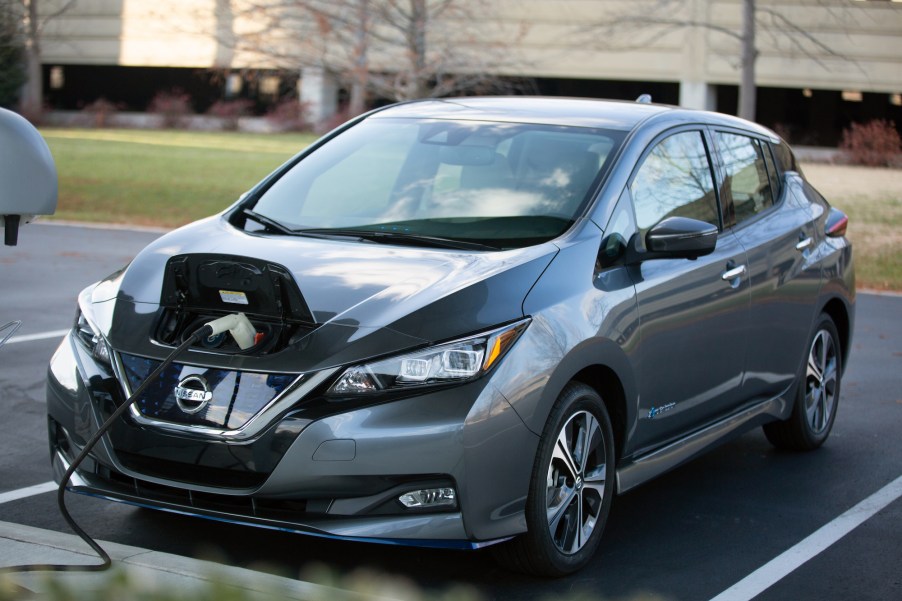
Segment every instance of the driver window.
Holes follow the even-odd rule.
[[[703,137],[700,131],[688,131],[672,135],[657,143],[642,163],[630,187],[636,213],[637,225],[643,237],[650,228],[667,217],[678,216],[696,219],[720,227],[720,218],[712,171]]]

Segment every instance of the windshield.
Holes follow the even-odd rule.
[[[411,237],[421,236],[480,243],[503,249],[544,242],[563,233],[583,211],[622,136],[621,132],[582,128],[487,122],[374,118],[356,125],[305,157],[267,189],[253,207],[254,213],[292,230],[396,233]]]

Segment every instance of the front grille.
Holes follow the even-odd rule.
[[[186,425],[232,430],[240,428],[290,386],[297,376],[289,374],[272,374],[199,367],[173,363],[162,372],[156,381],[152,382],[136,402],[135,406],[142,416],[151,419]],[[201,409],[193,413],[186,411],[177,401],[175,391],[180,382],[190,376],[196,376],[204,381],[212,397]],[[157,360],[121,353],[120,358],[130,390],[136,390],[161,362]]]
[[[193,491],[149,482],[133,478],[115,471],[104,468],[95,473],[97,477],[107,482],[108,486],[120,490],[123,495],[134,496],[147,501],[193,508],[201,510],[269,520],[294,521],[311,514],[308,510],[308,501],[303,499],[257,499],[247,496],[237,496]]]
[[[170,461],[154,457],[149,457],[127,452],[117,449],[116,456],[123,465],[133,471],[150,476],[181,482],[191,483],[208,486],[237,489],[256,488],[263,484],[269,474],[244,470],[236,470]]]

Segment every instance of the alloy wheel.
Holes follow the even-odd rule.
[[[829,426],[831,417],[834,410],[838,383],[837,352],[833,338],[828,331],[821,329],[813,340],[809,354],[806,375],[806,386],[805,409],[808,424],[814,434],[821,434]]]
[[[590,412],[584,410],[573,414],[566,422],[557,437],[554,450],[548,467],[546,483],[546,511],[548,527],[555,546],[564,554],[574,554],[585,546],[596,526],[603,503],[606,483],[606,467],[607,461],[603,431],[596,417]]]

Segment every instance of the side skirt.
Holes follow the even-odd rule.
[[[617,493],[621,494],[666,472],[722,443],[729,438],[736,436],[763,424],[786,415],[788,404],[782,395],[754,405],[652,452],[630,460],[616,469]]]

